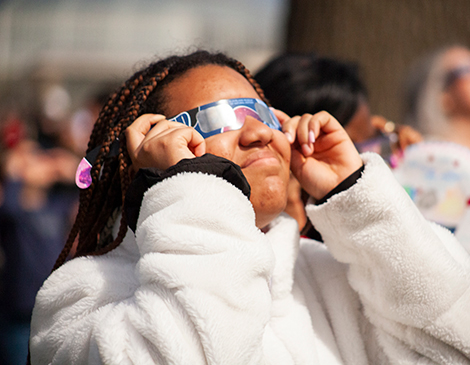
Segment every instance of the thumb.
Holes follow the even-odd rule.
[[[206,144],[204,138],[195,129],[191,128],[192,133],[191,134],[190,138],[188,141],[188,147],[193,154],[197,157],[199,157],[205,154],[206,152]]]

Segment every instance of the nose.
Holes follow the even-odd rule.
[[[248,147],[265,146],[271,142],[273,138],[273,130],[262,122],[250,116],[246,116],[243,127],[239,130],[240,132],[239,142],[241,146]]]

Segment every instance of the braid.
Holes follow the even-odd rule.
[[[80,192],[79,208],[76,219],[72,227],[65,245],[54,266],[54,270],[62,265],[66,260],[77,237],[78,241],[76,252],[76,256],[95,254],[100,233],[115,209],[122,208],[125,194],[130,184],[130,158],[125,145],[124,131],[138,116],[141,105],[156,86],[158,82],[168,74],[168,70],[164,69],[156,74],[151,66],[147,70],[138,72],[122,85],[120,89],[110,97],[101,111],[92,131],[88,145],[87,153],[102,143],[102,145],[91,171],[92,182],[89,188]],[[106,250],[110,250],[119,245],[125,235],[127,224],[123,214],[118,236]],[[117,139],[120,139],[120,151],[117,157],[108,157],[111,144]],[[148,77],[153,72],[154,76]]]
[[[124,131],[139,116],[146,113],[164,113],[164,86],[193,68],[210,64],[231,67],[245,77],[251,84],[263,100],[267,101],[261,88],[243,64],[220,53],[212,54],[205,51],[198,51],[186,56],[174,56],[155,62],[131,76],[108,100],[100,112],[92,131],[88,145],[87,152],[101,146],[90,173],[92,182],[88,189],[80,191],[79,210],[65,245],[54,266],[54,270],[62,265],[70,254],[73,244],[77,241],[76,256],[91,255],[101,255],[114,249],[122,242],[127,232],[127,223],[124,206],[125,196],[131,182],[131,172],[132,164],[126,145]],[[113,240],[108,228],[113,226],[118,212],[122,214],[117,236]],[[117,156],[109,156],[111,144],[119,138],[119,152]]]

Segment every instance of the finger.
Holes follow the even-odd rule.
[[[157,138],[163,143],[152,143],[150,148],[155,148],[157,151],[156,156],[166,156],[167,163],[163,170],[177,163],[183,159],[192,158],[202,156],[205,152],[205,142],[203,137],[194,129],[190,127],[184,128],[174,128],[165,133],[165,136]]]
[[[165,119],[166,120],[161,120],[156,123],[148,132],[145,137],[147,138],[145,139],[151,139],[155,137],[160,137],[165,135],[175,129],[184,128],[192,128],[178,122],[169,121]]]
[[[399,144],[401,149],[405,149],[408,145],[420,142],[422,141],[422,138],[421,134],[409,126],[401,126],[398,133],[399,137]]]
[[[150,137],[146,137],[136,150],[129,152],[136,172],[139,168],[148,167],[155,167],[164,170],[176,164],[183,159],[188,159],[201,156],[205,153],[205,142],[202,136],[194,129],[183,125],[179,123],[176,125],[171,125],[171,123],[161,122],[170,125],[170,128],[166,128],[160,133],[155,136]]]
[[[197,157],[199,157],[205,154],[205,147],[206,147],[204,138],[195,129],[191,128],[190,128],[192,132],[191,137],[191,138],[188,142],[188,146],[192,153]]]
[[[282,126],[286,121],[290,119],[290,116],[288,115],[284,112],[280,110],[276,109],[272,107],[270,109],[274,114],[279,121]]]
[[[297,130],[297,138],[298,142],[301,147],[302,152],[304,156],[310,156],[313,152],[314,149],[313,144],[319,131],[319,124],[316,118],[310,114],[305,114],[300,118]]]
[[[291,159],[290,168],[295,177],[300,181],[302,180],[302,173],[301,175],[303,165],[304,165],[306,159],[301,152],[293,148],[292,147],[291,155]]]
[[[318,132],[321,132],[327,134],[337,131],[344,131],[344,133],[346,133],[341,125],[332,115],[325,111],[321,111],[313,115],[313,118],[318,125],[316,128],[318,128]],[[318,134],[315,134],[316,137],[318,137]]]
[[[372,125],[374,128],[379,130],[382,132],[384,132],[386,122],[387,122],[386,118],[382,116],[378,115],[373,115],[370,117],[370,121]]]
[[[312,155],[314,151],[314,144],[322,146],[326,143],[326,145],[331,144],[332,138],[336,140],[350,140],[349,136],[339,122],[330,114],[325,111],[318,112],[309,118],[306,116],[299,122],[297,138],[303,154],[306,156]]]
[[[135,120],[130,126],[126,128],[125,132],[126,140],[126,145],[129,152],[132,156],[132,151],[136,151],[153,125],[159,121],[166,119],[163,115],[145,114]]]
[[[296,139],[296,134],[297,128],[300,118],[300,116],[294,116],[294,117],[287,120],[282,124],[282,130],[291,145],[294,143]]]
[[[126,144],[130,156],[133,163],[138,167],[138,163],[136,163],[136,159],[140,159],[142,155],[142,151],[153,150],[152,145],[156,139],[161,138],[166,136],[176,129],[185,128],[191,128],[179,123],[173,122],[163,119],[160,116],[149,120],[151,128],[146,134],[140,133],[146,129],[143,127],[139,132],[138,126],[133,126],[136,128],[128,128],[126,131],[126,137],[127,139]]]
[[[158,122],[167,118],[163,115],[159,114],[145,114],[140,116],[127,128],[129,129],[130,128],[135,131],[143,134],[146,135],[153,126]]]

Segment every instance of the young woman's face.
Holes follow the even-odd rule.
[[[251,187],[251,199],[256,215],[256,223],[259,228],[263,228],[283,211],[286,204],[290,162],[290,145],[283,133],[270,128],[261,122],[247,115],[244,125],[240,129],[215,135],[206,139],[206,152],[228,159],[240,166]],[[213,65],[208,65],[192,69],[165,87],[165,112],[167,117],[172,117],[180,113],[202,105],[223,99],[228,99],[245,97],[250,98],[260,98],[250,83],[239,73],[228,67]]]

